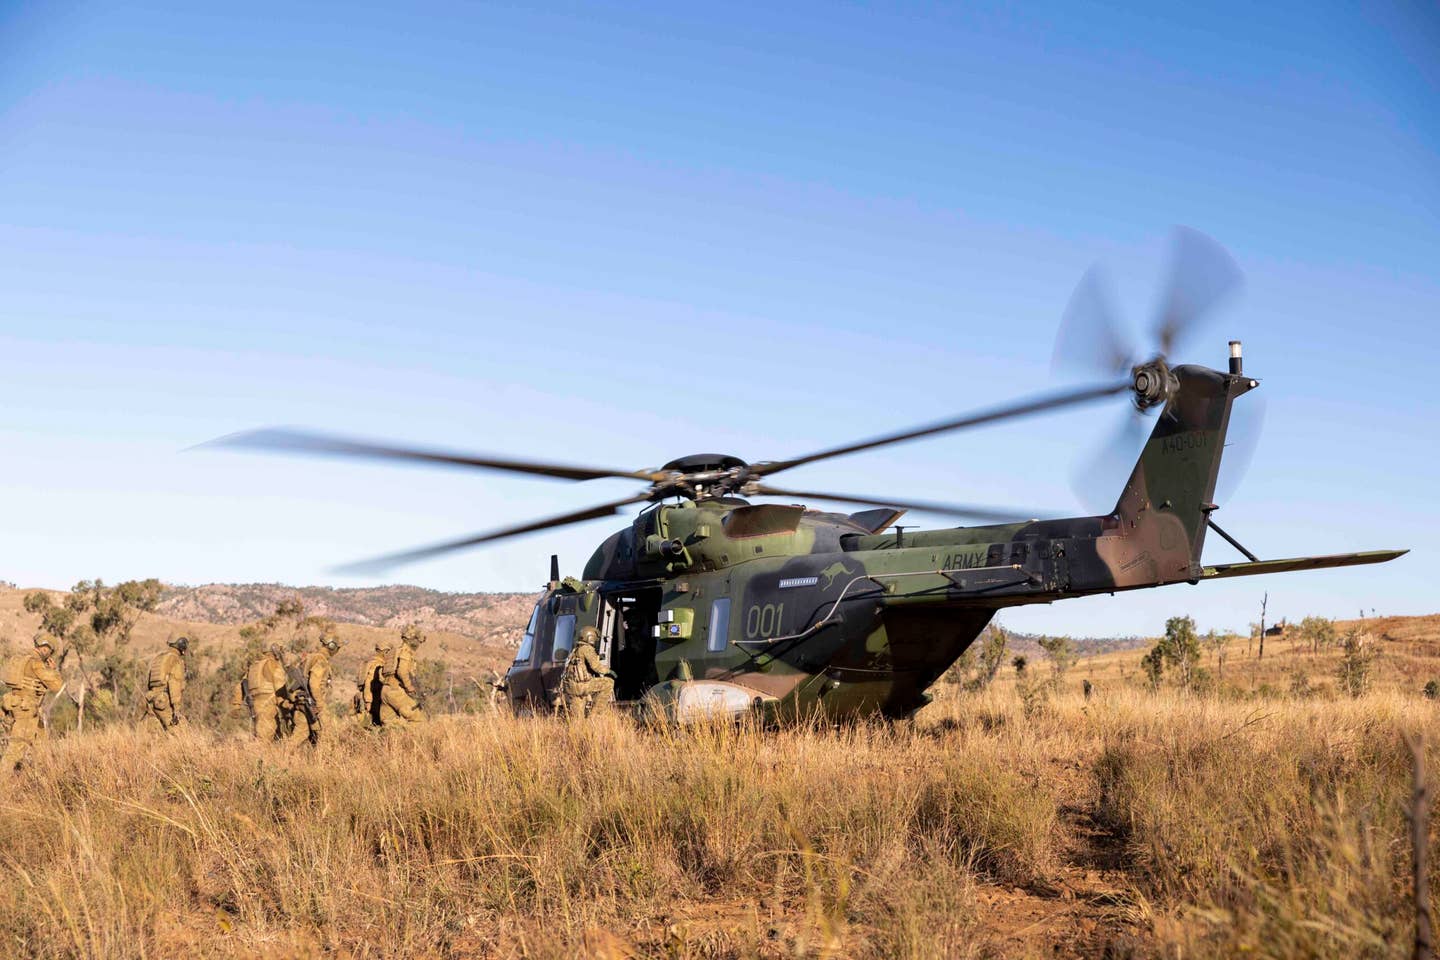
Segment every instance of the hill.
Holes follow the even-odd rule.
[[[519,593],[447,593],[414,586],[398,585],[369,588],[295,587],[273,584],[211,584],[200,586],[167,586],[156,613],[180,621],[235,625],[256,621],[272,612],[279,601],[298,597],[305,605],[307,613],[343,623],[397,630],[408,622],[419,623],[426,631],[454,633],[494,646],[518,646],[537,594]]]

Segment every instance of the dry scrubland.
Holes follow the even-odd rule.
[[[1409,761],[1401,731],[1426,734],[1432,769],[1440,768],[1437,704],[1391,686],[1358,700],[1204,698],[1113,684],[1089,704],[1077,693],[1082,663],[1057,693],[1027,716],[1013,690],[999,688],[934,704],[916,723],[765,731],[725,726],[677,731],[639,729],[616,715],[578,726],[487,713],[379,735],[350,726],[313,756],[191,730],[164,740],[113,729],[55,742],[5,789],[0,829],[0,954],[47,957],[136,957],[213,956],[918,956],[1409,956]]]

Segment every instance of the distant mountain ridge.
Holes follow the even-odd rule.
[[[307,614],[326,617],[337,622],[396,629],[414,621],[429,630],[452,632],[493,645],[518,646],[538,593],[448,593],[414,586],[402,585],[367,588],[297,587],[274,583],[249,584],[209,584],[198,586],[167,586],[156,613],[172,619],[230,625],[252,622],[271,614],[279,601],[298,597],[304,603]]]

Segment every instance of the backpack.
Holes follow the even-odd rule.
[[[0,688],[6,688],[18,690],[27,686],[27,675],[30,655],[24,654],[18,654],[8,658],[0,668]]]

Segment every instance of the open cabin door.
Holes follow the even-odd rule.
[[[617,675],[615,695],[618,701],[637,700],[657,679],[655,663],[656,643],[653,631],[661,605],[662,591],[657,585],[608,592],[602,596],[602,648],[600,652],[603,660]]]

